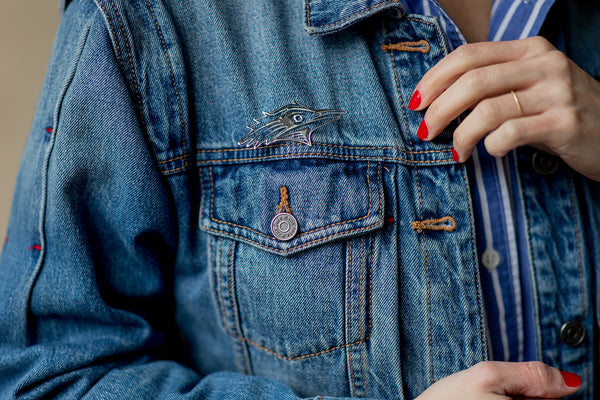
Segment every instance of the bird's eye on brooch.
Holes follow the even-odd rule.
[[[292,116],[292,118],[293,122],[298,124],[304,121],[304,117],[303,116],[299,114],[296,114]]]

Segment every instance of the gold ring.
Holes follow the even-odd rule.
[[[512,89],[510,92],[512,95],[517,106],[521,117],[524,117],[524,115],[522,107],[518,98],[516,94]]]

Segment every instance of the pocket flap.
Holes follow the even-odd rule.
[[[249,244],[277,254],[288,255],[334,240],[363,234],[383,226],[384,221],[381,174],[381,164],[372,162],[340,162],[317,159],[299,159],[262,163],[212,166],[200,170],[201,185],[203,189],[200,210],[200,228],[205,231]],[[290,240],[279,240],[271,230],[273,218],[281,211],[285,203],[297,222],[298,232]]]

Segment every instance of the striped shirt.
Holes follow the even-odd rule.
[[[485,302],[490,359],[506,361],[534,360],[536,356],[536,347],[531,289],[530,267],[528,259],[523,217],[519,197],[521,192],[516,171],[516,159],[513,151],[503,158],[492,157],[486,151],[481,140],[467,163],[472,190],[477,238],[478,255],[480,259],[482,284]],[[488,40],[495,41],[520,39],[537,35],[554,0],[494,0],[491,12]],[[451,47],[456,48],[466,42],[455,23],[448,16],[436,0],[406,0],[407,12],[437,17],[447,36]]]

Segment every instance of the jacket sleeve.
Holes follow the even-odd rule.
[[[140,122],[135,98],[128,89],[100,13],[93,2],[78,1],[67,9],[57,36],[50,65],[20,169],[6,241],[0,262],[0,399],[16,399],[294,399],[298,397],[287,387],[277,381],[227,372],[219,372],[206,376],[185,365],[178,344],[171,279],[177,251],[178,233],[173,196],[158,170]]]

